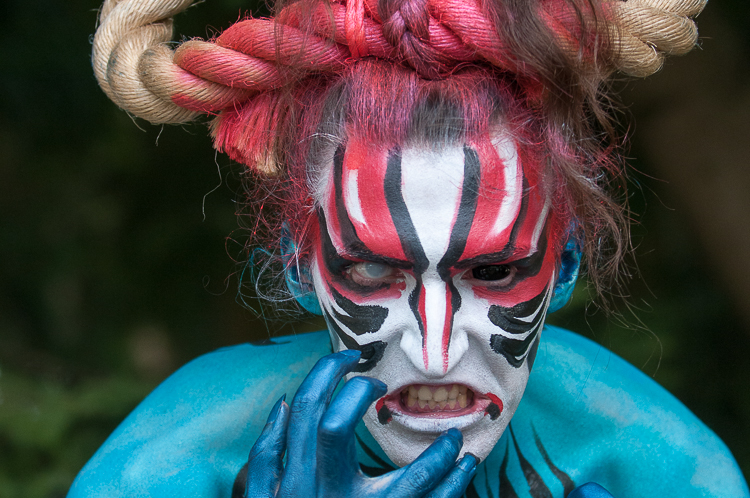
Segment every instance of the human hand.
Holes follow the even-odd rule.
[[[377,380],[361,376],[350,379],[332,402],[331,398],[338,383],[359,361],[360,351],[346,350],[322,358],[309,373],[297,392],[290,408],[282,398],[275,405],[261,434],[249,454],[245,492],[246,498],[273,497],[345,497],[349,498],[386,497],[410,497],[446,498],[462,496],[475,472],[477,461],[473,455],[468,454],[456,462],[462,443],[461,431],[452,429],[442,434],[412,463],[404,467],[375,478],[364,476],[358,466],[353,431],[370,404],[386,393],[386,385]],[[285,451],[287,459],[284,466],[283,459]]]

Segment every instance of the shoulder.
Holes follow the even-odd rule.
[[[221,349],[202,356],[185,365],[161,384],[125,419],[79,474],[68,497],[117,496],[172,496],[176,483],[191,496],[228,496],[232,482],[264,424],[269,410],[282,394],[292,395],[317,360],[331,351],[327,331],[276,338],[261,343],[240,345]]]
[[[747,487],[732,455],[720,439],[680,402],[652,379],[607,349],[583,337],[563,329],[549,326],[545,329],[529,384],[514,421],[515,430],[535,432],[548,448],[550,455],[557,455],[556,465],[569,467],[574,481],[579,483],[594,480],[605,486],[616,496],[670,495],[691,496],[748,496]]]

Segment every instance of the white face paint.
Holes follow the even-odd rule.
[[[554,283],[556,266],[553,246],[547,239],[550,229],[549,200],[540,187],[535,168],[526,165],[512,140],[502,137],[494,142],[484,141],[435,151],[409,148],[388,151],[352,141],[335,153],[327,194],[319,213],[321,228],[312,267],[314,285],[329,326],[335,350],[356,348],[364,352],[359,371],[387,383],[389,392],[368,410],[364,422],[394,463],[402,466],[417,457],[440,433],[454,426],[464,433],[464,451],[485,459],[505,430],[524,392]]]

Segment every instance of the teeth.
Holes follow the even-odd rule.
[[[412,385],[402,392],[402,402],[408,408],[423,411],[433,411],[449,409],[453,410],[466,408],[472,401],[473,393],[466,386],[455,384],[448,386],[442,386],[438,387],[426,385]]]
[[[467,404],[467,397],[465,393],[460,393],[457,399],[458,403],[458,404],[460,408],[466,408]]]

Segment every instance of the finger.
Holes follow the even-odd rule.
[[[478,461],[474,455],[467,453],[443,479],[438,485],[426,498],[458,498],[463,496],[469,484],[476,473],[476,468]]]
[[[387,392],[386,384],[368,377],[354,377],[347,382],[325,412],[318,428],[317,469],[318,496],[333,496],[340,493],[341,484],[351,482],[358,469],[354,436],[355,428],[371,404]]]
[[[298,390],[291,405],[287,440],[291,443],[287,451],[287,463],[279,492],[284,496],[300,496],[314,488],[315,464],[317,441],[317,428],[335,389],[342,378],[358,363],[360,352],[356,350],[345,350],[320,359],[307,376]]]
[[[284,401],[285,395],[280,398],[272,409],[266,424],[260,436],[252,448],[248,458],[247,478],[244,497],[273,497],[277,489],[283,468],[283,456],[286,445],[286,432],[289,415],[289,407]]]
[[[448,473],[455,465],[458,455],[463,443],[462,434],[456,429],[450,429],[438,437],[417,459],[407,466],[400,470],[392,488],[394,496],[421,497],[433,489]]]

